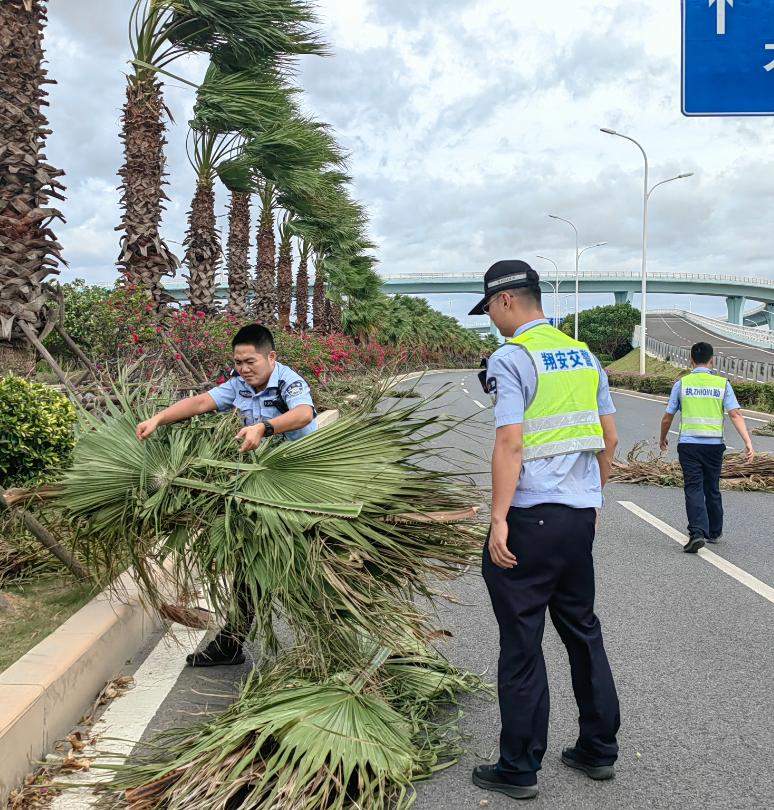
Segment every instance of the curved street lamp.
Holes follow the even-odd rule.
[[[574,223],[567,219],[552,214],[548,214],[550,218],[564,222],[568,224],[572,227],[575,234],[575,303],[574,334],[575,340],[578,340],[579,331],[578,326],[579,300],[579,266],[580,256],[588,250],[607,244],[606,242],[598,243],[579,250],[578,237],[578,232]]]
[[[657,187],[675,180],[691,177],[694,173],[684,173],[660,182],[649,188],[649,166],[647,154],[641,144],[633,138],[608,128],[601,128],[600,132],[619,137],[632,142],[640,149],[644,159],[643,221],[642,236],[642,263],[641,298],[640,351],[640,375],[645,376],[646,341],[647,329],[646,319],[647,303],[647,239],[648,203],[650,196]]]
[[[558,324],[559,318],[558,310],[559,298],[559,271],[557,263],[553,260],[545,256],[537,255],[536,258],[550,262],[554,266],[556,274],[556,278],[554,286],[554,314]]]

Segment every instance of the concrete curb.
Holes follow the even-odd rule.
[[[102,592],[0,675],[0,808],[5,808],[10,794],[53,748],[56,742],[64,738],[87,712],[102,689],[141,648],[147,639],[162,627],[163,621],[140,603],[138,587],[127,572],[118,581],[115,587]],[[325,411],[318,416],[318,427],[322,428],[338,419],[339,411]]]
[[[120,578],[115,589],[101,593],[0,675],[0,807],[4,807],[10,793],[36,765],[49,750],[73,728],[88,710],[103,687],[141,647],[145,640],[161,626],[161,619],[147,612],[140,602],[137,588],[128,572]],[[121,593],[121,601],[117,601],[114,593]]]

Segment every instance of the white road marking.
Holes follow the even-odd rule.
[[[92,732],[97,738],[97,748],[110,752],[113,756],[94,759],[96,763],[112,766],[123,764],[176,683],[185,663],[185,648],[197,646],[205,635],[204,631],[193,631],[179,625],[173,625],[172,631],[162,638],[134,675],[135,687],[111,703],[93,727]],[[55,798],[49,810],[80,810],[96,806],[97,799],[89,786],[112,779],[113,771],[101,768],[80,772],[57,778],[57,785],[73,785]],[[86,749],[79,757],[95,757],[97,751]],[[186,643],[181,644],[181,635]]]
[[[770,602],[774,604],[774,588],[704,547],[696,553],[709,563],[730,576],[734,579],[765,598]],[[684,546],[688,542],[688,537],[634,503],[626,501],[618,501],[622,506],[667,536]]]
[[[481,403],[477,400],[473,399],[474,402],[479,408],[484,409],[487,407]]]
[[[760,347],[753,347],[740,343],[735,343],[719,345],[713,342],[714,349],[753,349],[762,353],[774,356],[774,352]],[[692,328],[712,338],[716,341],[719,336],[698,325],[688,322]],[[687,342],[689,342],[693,339],[682,336],[672,328],[663,316],[659,318],[668,329],[678,337]],[[682,319],[677,317],[677,320],[684,324],[687,323]]]
[[[462,389],[464,393],[469,395],[470,392],[465,388]]]

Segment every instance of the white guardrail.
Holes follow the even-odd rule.
[[[655,271],[647,273],[650,280],[676,281],[692,281],[704,283],[726,283],[736,286],[749,286],[774,289],[774,279],[762,277],[745,277],[727,274],[717,274]],[[380,274],[382,281],[415,281],[419,282],[436,279],[467,281],[478,280],[483,284],[483,273],[475,272],[466,273],[454,272],[450,273],[433,272],[426,273]],[[641,271],[588,270],[579,272],[578,276],[580,280],[621,281],[640,281]],[[559,281],[575,280],[575,270],[567,270],[558,272]],[[176,289],[185,287],[187,282],[175,280],[163,284],[168,289]],[[543,281],[550,282],[557,278],[556,272],[545,272],[540,276]],[[217,286],[225,286],[227,282],[227,274],[222,270],[217,277]]]
[[[715,358],[717,371],[724,376],[735,380],[747,382],[774,383],[774,354],[768,361],[748,360],[740,358],[718,351]],[[678,346],[648,336],[646,340],[646,353],[650,356],[669,363],[683,369],[690,369],[690,346]],[[635,325],[633,341],[635,348],[640,346],[640,327]]]
[[[745,277],[727,274],[718,274],[656,271],[648,273],[648,279],[672,281],[695,281],[705,283],[730,283],[736,286],[742,285],[774,288],[774,279],[762,277]],[[441,279],[466,280],[473,278],[481,278],[483,284],[483,274],[475,273],[435,273],[379,274],[384,281]],[[596,270],[594,271],[580,271],[578,277],[582,280],[641,280],[641,271]],[[575,271],[559,271],[558,276],[560,280],[575,280]],[[550,281],[558,277],[556,272],[546,272],[541,275],[541,280]]]
[[[721,320],[676,309],[658,310],[648,312],[648,316],[659,315],[670,315],[680,317],[718,336],[731,338],[750,347],[774,350],[774,332],[765,328],[761,329],[733,324]]]

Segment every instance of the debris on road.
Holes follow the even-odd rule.
[[[679,462],[668,460],[662,454],[651,451],[645,441],[635,445],[626,457],[626,462],[617,460],[613,463],[610,480],[615,482],[666,487],[683,487],[683,476]],[[774,492],[774,454],[758,454],[752,462],[747,462],[743,453],[726,453],[721,474],[721,488],[730,490]]]

